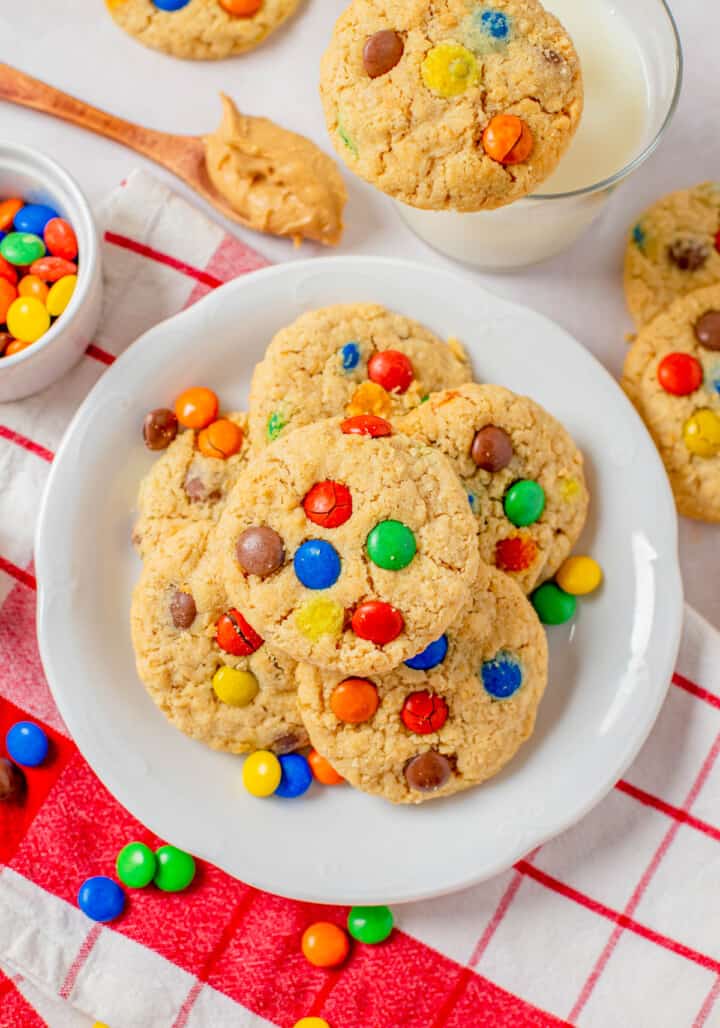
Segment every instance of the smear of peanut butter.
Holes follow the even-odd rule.
[[[243,115],[228,96],[222,95],[223,117],[218,131],[204,138],[206,166],[211,182],[227,203],[247,222],[260,231],[293,238],[296,243],[308,239],[335,246],[341,239],[343,228],[342,216],[347,197],[344,182],[334,161],[308,139],[281,127],[268,119]]]

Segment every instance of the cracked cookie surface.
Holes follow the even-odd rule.
[[[345,434],[337,418],[296,429],[266,448],[250,464],[229,497],[216,534],[228,597],[275,648],[310,662],[356,674],[387,670],[416,653],[444,631],[465,603],[479,569],[475,522],[457,477],[444,455],[403,435]]]
[[[321,93],[328,129],[336,149],[354,172],[400,201],[419,208],[470,211],[497,208],[530,193],[551,174],[572,139],[584,106],[581,70],[573,44],[560,23],[535,0],[495,0],[490,5],[463,0],[354,0],[336,23],[332,39],[321,63]],[[502,117],[502,132],[494,132],[491,119]]]
[[[468,358],[457,341],[444,342],[417,322],[373,304],[345,304],[310,311],[276,334],[253,374],[249,407],[249,428],[252,445],[259,448],[291,429],[334,415],[371,412],[384,417],[405,412],[418,405],[429,392],[460,384],[472,378]],[[372,358],[384,351],[402,355],[410,363],[404,365],[405,378],[397,379],[399,358],[395,358],[395,379],[392,367],[377,370]]]
[[[176,10],[161,10],[150,0],[106,0],[106,6],[117,24],[141,43],[176,57],[191,59],[220,59],[252,49],[260,43],[292,14],[298,6],[299,0],[262,0],[255,13],[248,16],[231,15],[217,0],[190,0]]]
[[[345,709],[337,703],[337,690],[345,676],[338,672],[323,671],[306,663],[298,665],[298,701],[312,744],[351,785],[396,803],[417,803],[458,792],[496,775],[533,731],[537,709],[547,683],[547,642],[538,618],[519,588],[505,575],[490,568],[473,587],[471,604],[448,630],[446,652],[441,662],[427,672],[403,666],[368,680],[375,691],[375,712],[358,724],[341,719]]]
[[[638,328],[642,328],[678,298],[688,293],[720,281],[720,183],[706,182],[694,187],[677,191],[665,196],[644,212],[630,231],[625,258],[624,283],[627,305]]]
[[[584,476],[582,455],[564,427],[539,405],[500,386],[469,383],[457,388],[430,395],[429,401],[395,422],[396,429],[438,449],[449,459],[461,481],[476,520],[481,559],[510,574],[527,593],[539,582],[551,576],[570,552],[585,524],[589,499]],[[537,503],[534,514],[544,501],[538,517],[528,523],[507,500],[511,489],[518,482],[536,483],[543,495],[531,486],[523,487]]]

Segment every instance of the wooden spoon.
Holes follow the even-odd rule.
[[[109,114],[40,81],[0,61],[0,99],[60,118],[126,146],[164,167],[178,177],[227,218],[257,231],[256,227],[227,204],[212,184],[206,171],[204,142],[201,137],[171,134],[146,128]]]

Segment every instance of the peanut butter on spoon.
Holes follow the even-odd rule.
[[[206,169],[213,186],[233,210],[252,227],[260,231],[291,237],[297,246],[304,238],[333,246],[340,241],[343,229],[342,215],[347,196],[345,185],[335,162],[307,138],[285,129],[268,119],[243,115],[228,96],[221,94],[223,109],[222,121],[216,132],[204,137]]]

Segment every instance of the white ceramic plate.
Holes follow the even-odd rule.
[[[39,520],[36,555],[40,587],[38,628],[42,657],[56,702],[82,753],[108,788],[133,814],[163,838],[270,892],[312,901],[371,904],[408,901],[455,890],[495,874],[584,815],[614,784],[646,739],[667,689],[679,641],[682,601],[676,546],[676,516],[665,474],[644,427],[614,381],[582,346],[549,320],[498,299],[453,273],[400,261],[363,258],[334,258],[275,266],[226,285],[181,314],[153,328],[107,371],[75,416],[53,465]],[[468,346],[477,376],[532,396],[563,421],[585,452],[593,500],[590,521],[579,547],[599,559],[607,579],[600,594],[581,602],[573,625],[551,629],[551,675],[534,737],[501,775],[478,789],[416,808],[398,808],[345,787],[312,790],[302,801],[258,800],[243,792],[240,759],[214,752],[182,735],[157,711],[136,676],[129,632],[130,593],[140,569],[129,540],[138,481],[155,459],[142,445],[140,429],[146,411],[169,403],[184,386],[202,383],[217,389],[226,410],[245,404],[252,370],[274,332],[306,310],[336,302],[376,301],[421,321],[442,336],[456,335]]]

